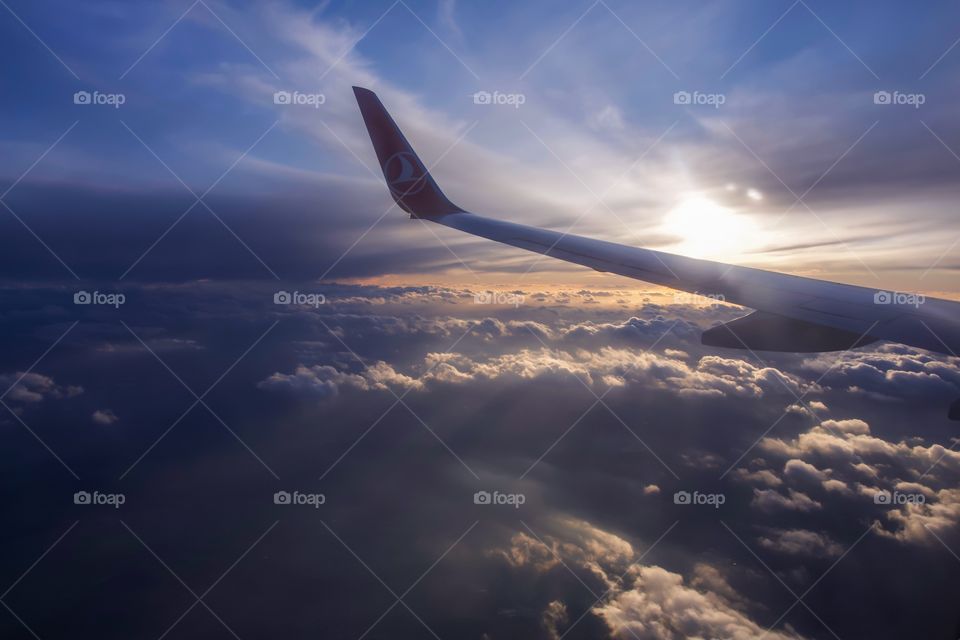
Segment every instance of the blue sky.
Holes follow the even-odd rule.
[[[390,206],[348,87],[361,83],[376,89],[428,162],[442,185],[462,206],[490,214],[683,253],[877,286],[953,294],[957,262],[952,227],[960,138],[953,116],[953,77],[960,63],[952,22],[959,9],[946,2],[920,14],[897,4],[796,2],[648,3],[587,2],[575,4],[427,2],[391,3],[208,2],[8,3],[2,30],[7,92],[1,169],[10,184],[69,130],[22,182],[116,191],[165,193],[175,210],[193,200],[178,178],[199,194],[218,181],[212,197],[248,199],[279,193],[301,196],[300,216],[311,202],[323,206],[342,253]],[[416,233],[394,211],[355,247],[357,258],[400,245],[428,257],[407,259],[400,271],[417,280],[478,278],[458,264],[462,258],[502,281],[530,258],[468,239]],[[319,108],[273,104],[275,90],[324,95]],[[124,94],[122,107],[73,104],[75,91]],[[476,90],[524,95],[521,107],[473,104]],[[876,91],[924,96],[922,106],[874,104]],[[674,104],[677,91],[723,96],[721,106]],[[542,263],[532,275],[562,268],[567,279],[587,277],[572,269]],[[164,222],[128,210],[160,235]],[[734,229],[736,238],[712,241]],[[347,269],[339,277],[362,276]]]

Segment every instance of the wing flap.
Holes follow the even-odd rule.
[[[875,338],[859,335],[855,333],[760,311],[717,326],[702,333],[701,343],[708,346],[739,349],[747,348],[759,351],[792,352],[805,353],[846,350],[875,342]]]

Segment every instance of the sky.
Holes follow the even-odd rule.
[[[944,410],[960,393],[959,360],[889,343],[828,354],[757,354],[703,347],[700,332],[745,314],[745,309],[555,262],[407,218],[390,200],[350,87],[375,90],[450,198],[464,209],[498,218],[687,255],[878,288],[957,298],[960,249],[957,209],[960,133],[955,116],[959,10],[954,3],[845,2],[440,2],[1,1],[0,136],[0,428],[0,499],[5,513],[0,562],[0,636],[14,638],[100,637],[587,638],[956,638],[960,628],[960,441]]]
[[[173,257],[166,241],[146,250],[200,194],[213,212],[198,204],[170,233],[198,237],[204,224],[229,208],[229,229],[239,236],[235,277],[320,277],[367,278],[395,275],[397,246],[416,256],[400,260],[407,275],[434,281],[482,277],[465,263],[483,265],[484,278],[527,271],[526,257],[470,239],[440,235],[442,244],[391,213],[335,266],[317,261],[318,242],[339,255],[390,206],[349,88],[356,83],[376,90],[458,204],[474,211],[672,251],[858,284],[955,295],[956,237],[943,227],[955,214],[958,134],[952,109],[957,56],[952,55],[951,3],[918,14],[895,3],[845,3],[841,8],[802,3],[575,4],[545,11],[535,3],[268,3],[92,2],[81,6],[14,2],[5,11],[3,53],[19,62],[4,73],[10,99],[4,101],[3,172],[11,189],[3,198],[60,259],[24,241],[6,260],[7,273],[48,277],[169,279]],[[574,268],[539,263],[526,278],[548,282],[561,267],[569,278],[589,278]],[[124,96],[122,104],[74,104],[76,91]],[[320,96],[308,104],[274,104],[277,90]],[[474,104],[477,91],[523,97],[504,104]],[[77,207],[68,226],[53,213],[66,201]],[[181,279],[217,273],[216,264],[178,274]],[[273,237],[258,233],[268,206]],[[891,93],[891,104],[875,104],[876,92]],[[674,104],[677,92],[691,94],[691,104]],[[106,235],[120,236],[108,252],[101,246]]]

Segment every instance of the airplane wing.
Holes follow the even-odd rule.
[[[811,352],[846,350],[881,340],[896,342],[947,355],[955,355],[960,348],[960,303],[891,291],[879,290],[704,260],[583,237],[472,214],[453,204],[442,192],[374,92],[354,86],[355,95],[389,189],[398,206],[415,217],[512,246],[598,270],[688,292],[719,297],[731,303],[754,309],[754,313],[703,332],[704,345],[764,351]],[[951,408],[950,419],[960,419],[960,399]]]

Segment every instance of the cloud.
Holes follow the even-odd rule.
[[[892,442],[871,434],[868,423],[858,419],[835,421],[829,420],[813,427],[792,440],[765,437],[760,444],[761,449],[779,455],[802,459],[816,458],[840,468],[855,468],[862,473],[876,474],[875,464],[895,464],[901,467],[901,473],[925,473],[937,464],[953,471],[960,471],[960,453],[937,444],[927,446],[920,444],[910,444],[904,441]]]
[[[807,360],[803,367],[821,376],[821,383],[826,386],[851,392],[873,394],[897,398],[910,397],[949,399],[960,393],[960,372],[952,358],[935,357],[928,353],[905,348],[901,345],[884,345],[874,351],[853,351],[830,357],[822,355],[813,357]]]
[[[380,361],[372,364],[359,373],[350,373],[341,371],[331,366],[321,365],[310,367],[299,365],[292,374],[275,373],[259,383],[258,387],[265,390],[300,392],[321,399],[336,395],[341,387],[348,387],[366,391],[391,389],[422,388],[422,383],[408,376],[398,373],[387,363]]]
[[[620,110],[614,105],[607,105],[590,115],[587,122],[590,127],[594,129],[601,130],[622,131],[624,128],[623,116]]]
[[[438,19],[442,25],[448,29],[450,33],[461,39],[464,37],[457,22],[455,14],[456,10],[456,0],[441,0],[438,4]]]
[[[83,387],[76,385],[59,385],[51,377],[33,372],[26,373],[19,372],[0,375],[0,385],[7,390],[5,396],[12,401],[25,404],[35,404],[47,399],[58,399],[74,397],[83,393]]]
[[[94,423],[100,425],[110,425],[116,423],[119,419],[111,409],[99,409],[94,411],[91,418]]]
[[[831,432],[838,432],[850,434],[864,435],[869,433],[869,426],[865,421],[858,419],[847,419],[843,420],[827,420],[822,423],[823,428]]]
[[[754,471],[750,471],[746,469],[736,469],[733,473],[733,477],[738,480],[754,484],[771,487],[778,487],[784,483],[781,479],[774,471],[767,469],[762,469]]]
[[[768,535],[759,538],[758,543],[764,548],[792,555],[829,558],[840,556],[844,550],[842,546],[825,535],[813,531],[798,529],[784,530],[772,530]]]
[[[802,460],[796,459],[791,459],[786,462],[783,472],[785,477],[797,482],[808,482],[821,483],[829,479],[829,475],[810,464]]]
[[[529,566],[541,571],[546,571],[560,563],[551,547],[544,544],[524,532],[519,532],[513,535],[507,548],[494,550],[490,554],[500,557],[513,567],[524,567]]]
[[[751,505],[764,512],[791,511],[807,512],[822,509],[822,504],[814,500],[804,493],[790,489],[786,495],[772,489],[754,489],[754,496]]]
[[[743,639],[759,637],[766,631],[743,610],[750,605],[729,584],[717,568],[703,563],[696,564],[689,580],[682,575],[656,565],[637,564],[637,554],[632,543],[583,521],[565,519],[551,525],[553,534],[541,536],[548,548],[521,532],[512,537],[509,547],[495,552],[516,569],[528,568],[543,573],[555,570],[561,560],[567,565],[585,570],[609,590],[592,609],[592,613],[604,622],[612,637],[658,640],[697,637]],[[766,636],[781,640],[801,637],[788,630],[787,632],[769,631]],[[559,607],[551,602],[554,611]]]
[[[764,636],[777,640],[800,637],[793,633],[767,630],[736,608],[719,592],[701,591],[686,583],[682,575],[654,566],[640,566],[630,570],[622,589],[607,602],[594,608],[594,612],[606,622],[614,638],[624,639],[634,637],[643,640],[678,640],[695,637],[726,638],[740,640]]]
[[[938,490],[929,502],[905,504],[902,509],[889,510],[886,514],[886,520],[893,526],[879,529],[881,534],[903,542],[928,545],[935,545],[941,543],[930,535],[930,531],[941,538],[956,531],[960,518],[960,489],[951,488]]]
[[[923,569],[925,584],[946,584],[922,563],[942,564],[943,549],[932,532],[956,549],[958,469],[934,426],[905,422],[873,409],[874,400],[836,388],[816,387],[808,356],[781,354],[760,365],[747,353],[713,351],[699,344],[697,329],[734,312],[667,303],[657,291],[548,290],[533,286],[523,294],[544,299],[521,309],[473,304],[472,287],[385,287],[339,283],[320,287],[328,302],[317,309],[274,305],[271,283],[199,283],[131,285],[125,321],[153,345],[165,344],[164,360],[190,383],[203,384],[238,357],[276,318],[281,322],[220,384],[210,404],[290,486],[309,484],[351,446],[399,393],[410,392],[405,400],[479,476],[515,481],[593,401],[576,377],[600,392],[613,388],[604,400],[682,479],[680,486],[607,411],[594,410],[525,477],[523,519],[537,534],[516,526],[515,513],[471,513],[472,478],[426,431],[388,428],[404,424],[391,414],[325,479],[336,530],[373,566],[393,567],[389,553],[331,497],[359,486],[374,504],[398,528],[397,539],[424,540],[423,521],[455,528],[482,515],[485,523],[443,562],[499,598],[467,603],[486,622],[489,637],[565,633],[575,622],[580,635],[599,637],[643,629],[648,637],[728,637],[728,633],[755,638],[791,602],[718,522],[727,521],[791,587],[806,588],[815,578],[817,563],[836,559],[836,545],[850,546],[872,521],[879,524],[826,580],[830,587],[810,594],[810,605],[843,637],[864,626],[873,631],[870,599],[851,598],[841,617],[825,601],[831,588],[862,594],[865,567],[899,585],[917,585],[900,570],[907,557]],[[182,393],[176,382],[112,316],[81,323],[63,342],[76,357],[65,368],[52,357],[47,377],[72,382],[82,370],[84,389],[110,389],[117,375],[170,385],[170,392],[115,396],[108,406],[125,421],[160,434],[176,419],[168,404]],[[37,332],[40,353],[59,334],[69,296],[52,290],[16,294],[21,316],[6,319]],[[97,408],[80,400],[46,404],[29,423],[50,432],[50,446],[86,466],[67,438],[107,437],[109,429],[62,436],[41,420],[88,421]],[[723,481],[716,480],[795,400],[790,391],[809,392],[831,407],[830,421],[803,414],[787,414]],[[706,487],[715,482],[728,499],[721,510],[673,512],[672,494],[684,485]],[[152,482],[154,467],[182,477],[182,459],[174,449],[158,447],[132,475]],[[199,477],[208,477],[210,462],[232,451],[216,438],[195,456]],[[463,529],[419,547],[428,567]],[[876,504],[882,491],[924,495],[924,504]],[[368,475],[369,467],[422,485],[384,488]],[[681,514],[685,521],[635,568],[627,568]],[[221,466],[225,473],[264,473],[253,458]],[[612,589],[592,614],[593,598],[558,560],[557,555],[598,595]],[[645,354],[661,332],[687,313],[691,317]],[[257,416],[290,429],[291,438],[278,438]],[[432,613],[440,622],[448,612],[442,592]],[[365,369],[339,341],[344,340],[371,368]],[[675,609],[675,601],[694,603],[694,614]],[[816,621],[808,621],[799,630],[817,637]],[[585,306],[576,301],[587,294],[601,304]],[[310,554],[289,554],[291,568]],[[907,597],[911,607],[924,606],[920,595]],[[704,535],[711,539],[711,554],[703,557]],[[567,607],[567,622],[561,622],[557,601]],[[516,612],[507,622],[498,612],[506,607]],[[907,409],[928,404],[906,398]],[[945,460],[923,475],[941,454]]]
[[[588,385],[599,388],[639,385],[670,391],[682,397],[741,397],[758,399],[768,394],[777,395],[790,391],[797,393],[809,386],[797,377],[770,367],[759,367],[739,359],[705,356],[694,365],[666,354],[605,347],[592,351],[581,349],[552,349],[540,346],[483,358],[467,356],[462,353],[427,353],[416,366],[420,373],[399,373],[393,365],[380,361],[364,372],[352,373],[327,365],[309,367],[301,364],[292,374],[275,373],[260,384],[261,388],[298,390],[325,396],[332,395],[341,384],[365,390],[383,389],[387,386],[427,391],[436,384],[464,384],[501,379],[529,380],[536,379],[579,380]],[[493,331],[501,335],[518,330],[499,322],[474,323],[483,332]]]
[[[805,511],[821,510],[827,502],[838,498],[875,519],[879,535],[904,543],[926,545],[937,544],[930,531],[942,536],[955,531],[960,520],[960,493],[952,486],[960,477],[960,454],[939,444],[927,445],[915,437],[912,442],[888,440],[873,434],[869,424],[861,419],[825,420],[791,439],[766,438],[759,445],[768,455],[785,458],[780,483],[791,485],[787,495],[768,489],[755,489],[754,506],[769,513],[781,509]],[[804,541],[814,548],[818,543],[808,533],[765,537],[767,547],[795,548]],[[776,474],[771,468],[753,472],[739,471],[736,477],[757,481],[762,477],[769,480]],[[805,492],[821,492],[821,496],[813,498],[793,487],[803,487]],[[824,554],[830,545],[820,544]]]
[[[550,640],[559,640],[562,635],[560,629],[569,624],[569,616],[566,605],[562,601],[554,600],[548,604],[542,615],[541,623]]]

